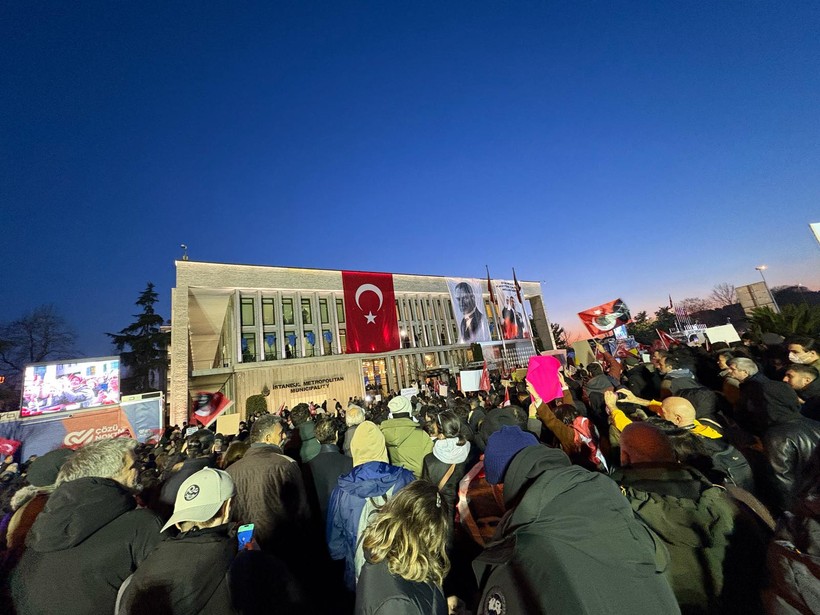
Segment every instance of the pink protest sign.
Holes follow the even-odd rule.
[[[559,377],[558,372],[561,367],[560,361],[553,356],[534,356],[530,358],[528,368],[526,379],[535,389],[536,392],[545,403],[563,396],[562,386]]]

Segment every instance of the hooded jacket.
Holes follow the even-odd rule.
[[[311,419],[297,426],[301,442],[299,454],[303,464],[307,463],[320,453],[321,446],[315,436],[315,424]]]
[[[333,560],[345,559],[345,582],[349,589],[354,590],[356,581],[355,564],[355,556],[361,516],[368,498],[379,498],[386,495],[392,487],[394,494],[414,480],[413,474],[406,469],[378,461],[371,461],[355,467],[346,475],[339,477],[337,485],[332,494],[328,506],[326,533],[329,551]]]
[[[408,417],[403,416],[389,419],[381,423],[380,427],[384,435],[390,462],[394,465],[403,467],[411,471],[417,479],[421,476],[424,457],[432,451],[433,444],[428,434],[421,429],[418,424]]]
[[[234,613],[229,590],[228,573],[237,550],[236,539],[229,536],[227,524],[217,527],[190,531],[162,541],[140,566],[130,580],[122,596],[118,615],[151,615],[158,612],[169,615],[213,615]]]
[[[499,525],[494,538],[473,564],[481,594],[478,613],[585,615],[591,613],[628,613],[632,615],[676,614],[680,612],[674,596],[663,574],[667,558],[666,550],[646,527],[638,521],[615,483],[604,475],[573,466],[563,452],[540,445],[523,448],[511,461],[504,478],[503,495],[508,511]]]
[[[12,597],[17,612],[34,615],[56,613],[76,615],[113,612],[118,589],[122,583],[137,567],[161,539],[161,519],[147,509],[138,509],[133,496],[114,480],[101,478],[82,478],[61,484],[50,497],[43,512],[38,516],[29,534],[26,551],[11,578]]]
[[[641,464],[620,468],[611,475],[621,486],[634,511],[660,538],[668,549],[671,561],[666,575],[684,613],[703,613],[720,612],[718,600],[722,592],[724,581],[723,568],[730,537],[734,529],[734,509],[722,490],[711,483],[694,469],[676,464]]]
[[[797,393],[785,382],[771,380],[759,372],[744,380],[740,385],[740,396],[735,414],[735,418],[742,428],[757,436],[762,436],[771,425],[792,419],[795,415],[799,413],[800,407]]]
[[[439,484],[449,470],[451,465],[455,465],[454,470],[441,490],[442,497],[449,508],[451,516],[454,510],[459,482],[466,472],[466,462],[470,452],[471,446],[469,442],[465,442],[462,446],[458,446],[458,438],[437,439],[433,443],[433,451],[424,458],[422,478],[435,485]]]

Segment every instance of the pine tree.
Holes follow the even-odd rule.
[[[142,308],[142,313],[134,315],[137,321],[117,333],[107,333],[120,354],[122,362],[128,373],[127,378],[123,378],[122,387],[124,393],[140,393],[162,389],[162,376],[165,372],[166,360],[166,349],[170,339],[170,333],[160,331],[164,319],[154,311],[154,304],[159,300],[153,284],[149,282],[135,303]]]

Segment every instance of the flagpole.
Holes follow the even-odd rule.
[[[499,333],[499,336],[502,342],[502,362],[506,362],[509,370],[509,355],[503,330],[503,326],[498,317],[497,308],[492,286],[489,270],[487,265],[485,265],[487,276],[488,290],[490,297],[490,302],[496,327]]]
[[[529,333],[529,337],[533,352],[533,356],[538,355],[534,342],[534,336],[526,310],[518,281],[516,276],[514,267],[512,268],[513,274],[514,288],[515,288],[517,299],[522,308],[524,322],[522,323],[525,328],[525,331]]]

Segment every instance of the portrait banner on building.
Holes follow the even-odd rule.
[[[488,319],[485,313],[481,281],[477,279],[469,279],[447,278],[446,280],[451,297],[455,319],[458,327],[458,343],[468,343],[488,341],[491,339]]]
[[[620,298],[607,303],[588,309],[578,313],[579,317],[591,335],[595,336],[607,333],[619,326],[627,324],[631,319],[628,307]]]
[[[529,325],[524,308],[518,298],[514,282],[505,280],[493,280],[494,292],[494,297],[497,303],[497,312],[501,322],[501,329],[504,339],[530,339]]]
[[[401,348],[392,274],[342,271],[347,338],[347,353],[371,353],[392,351]]]

